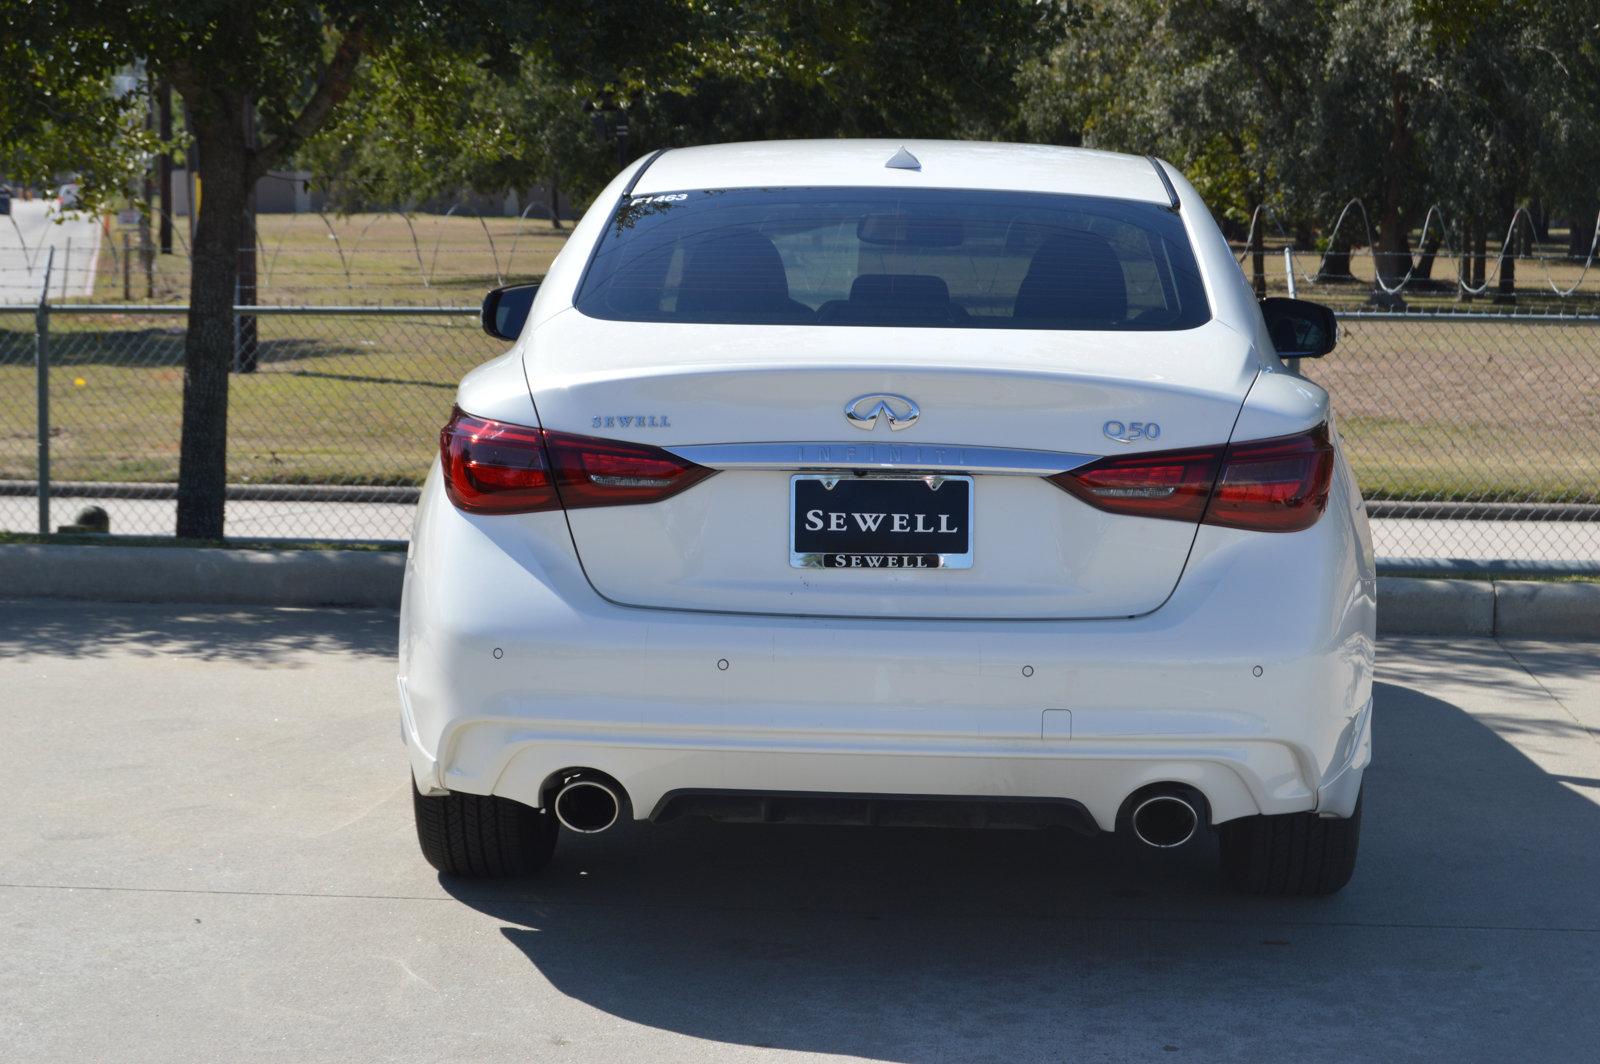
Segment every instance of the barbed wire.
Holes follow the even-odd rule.
[[[254,244],[260,271],[256,292],[307,293],[339,286],[347,293],[382,290],[390,300],[408,288],[431,292],[444,281],[468,282],[492,276],[497,285],[517,276],[518,254],[525,254],[531,232],[530,216],[548,206],[540,201],[528,202],[517,215],[484,214],[460,199],[440,213],[391,208],[334,219],[326,210],[261,215]],[[1552,262],[1578,263],[1573,254],[1541,254],[1538,227],[1526,206],[1514,210],[1492,265],[1478,285],[1471,280],[1465,234],[1436,202],[1425,210],[1419,237],[1420,254],[1407,254],[1406,272],[1397,279],[1384,265],[1399,254],[1378,250],[1368,210],[1359,196],[1344,203],[1325,239],[1315,271],[1308,272],[1294,262],[1293,253],[1316,250],[1298,248],[1279,212],[1264,203],[1252,212],[1243,246],[1236,255],[1241,264],[1267,227],[1292,251],[1283,268],[1308,287],[1327,283],[1330,256],[1365,247],[1373,261],[1371,285],[1389,298],[1401,295],[1416,283],[1419,268],[1443,255],[1454,260],[1454,289],[1467,296],[1483,296],[1500,281],[1504,263],[1518,259],[1539,262],[1543,285],[1558,300],[1600,295],[1600,290],[1583,288],[1600,255],[1600,212],[1597,216],[1576,279],[1555,279]],[[109,252],[113,272],[127,277],[132,267],[121,258],[137,256],[142,277],[157,272],[149,242],[157,223],[167,220],[178,260],[193,260],[186,215],[157,210],[146,215],[136,233],[124,223],[123,234],[139,237],[119,246],[107,215],[94,254]],[[30,243],[13,214],[8,231],[0,228],[0,290],[26,290],[51,233],[47,226]],[[299,244],[295,238],[312,215],[319,221],[332,248],[318,254],[315,244]],[[388,219],[404,230],[398,244],[372,237]],[[182,266],[160,271],[167,292],[183,287]],[[5,265],[6,238],[13,236],[23,269]],[[465,241],[455,220],[470,220],[479,237]],[[1523,236],[1534,250],[1532,254],[1512,255]],[[1359,231],[1341,247],[1341,234],[1359,223]],[[423,219],[432,220],[432,234],[423,232]],[[421,244],[431,236],[431,247],[425,256]],[[292,269],[284,261],[292,248]]]
[[[1483,284],[1474,288],[1460,264],[1469,254],[1465,249],[1450,245],[1450,230],[1442,207],[1435,202],[1426,211],[1418,244],[1426,248],[1430,222],[1437,216],[1440,232],[1440,250],[1456,262],[1456,282],[1461,291],[1474,296],[1486,294],[1497,281],[1515,237],[1519,220],[1527,226],[1531,247],[1540,244],[1538,230],[1527,207],[1519,206],[1513,212],[1492,273],[1486,272]],[[1327,262],[1327,257],[1338,247],[1337,236],[1352,208],[1359,210],[1367,246],[1375,259],[1395,253],[1377,251],[1368,214],[1359,196],[1345,203],[1326,242],[1327,246],[1316,274],[1300,274],[1303,283],[1314,284]],[[1569,298],[1577,293],[1600,251],[1600,212],[1597,212],[1591,240],[1578,280],[1567,289],[1560,288],[1551,277],[1547,263],[1556,256],[1537,255],[1508,256],[1512,259],[1537,261],[1544,269],[1544,279],[1557,298]],[[1269,214],[1280,235],[1293,251],[1293,240],[1284,228],[1280,217],[1269,205],[1261,204],[1252,213],[1244,248],[1235,258],[1241,263],[1250,254],[1263,213]],[[1416,272],[1416,256],[1407,255],[1408,267],[1406,274],[1392,287],[1384,282],[1382,270],[1374,270],[1374,285],[1389,297],[1402,294]]]

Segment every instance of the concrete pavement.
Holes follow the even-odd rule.
[[[49,297],[92,296],[102,231],[99,217],[71,210],[61,217],[50,202],[42,200],[27,201],[13,197],[10,216],[0,216],[0,304],[32,304],[38,302],[49,248],[55,247]]]
[[[393,613],[0,602],[0,696],[10,807],[0,827],[0,1058],[9,1061],[783,1061],[844,1058],[884,1061],[1554,1061],[1592,1058],[1600,1028],[1600,645],[1385,641],[1361,865],[1344,894],[1312,901],[1242,899],[1220,888],[1209,843],[1167,855],[1057,834],[671,824],[563,842],[540,880],[484,886],[440,880],[416,854],[393,697]]]

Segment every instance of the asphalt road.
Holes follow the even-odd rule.
[[[92,296],[97,258],[100,249],[101,231],[98,217],[71,211],[60,221],[52,205],[42,200],[27,201],[13,197],[10,216],[0,216],[0,304],[31,304],[37,302],[50,246],[56,248],[51,274],[51,299],[73,296]]]
[[[1218,884],[1211,844],[1166,854],[1057,834],[675,824],[564,842],[541,880],[484,886],[439,879],[416,854],[392,688],[392,613],[200,609],[0,602],[0,708],[9,798],[0,837],[0,1061],[783,1061],[826,1057],[886,1061],[1569,1061],[1594,1059],[1600,1023],[1600,645],[1394,642],[1384,644],[1362,862],[1348,890],[1329,900],[1258,900],[1231,895]]]
[[[1485,560],[1591,561],[1600,556],[1600,522],[1433,520],[1387,518],[1372,521],[1375,549],[1379,557],[1459,558]],[[227,504],[226,533],[236,538],[271,537],[402,540],[409,537],[414,506],[407,504],[235,500]],[[176,502],[171,500],[115,498],[59,498],[52,500],[52,525],[68,524],[85,507],[96,504],[106,510],[117,534],[171,535],[176,525]],[[0,531],[30,532],[37,531],[37,502],[29,496],[0,496]]]

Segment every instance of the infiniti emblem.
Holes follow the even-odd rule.
[[[873,431],[881,418],[886,420],[892,432],[908,428],[916,422],[920,415],[920,410],[917,404],[907,397],[890,393],[873,393],[858,397],[849,402],[844,409],[845,418],[855,427],[865,431]]]

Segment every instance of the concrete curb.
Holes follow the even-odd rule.
[[[0,597],[73,599],[124,602],[181,602],[311,607],[330,606],[395,608],[399,604],[406,555],[396,551],[287,550],[282,551],[165,547],[0,544]],[[1379,634],[1528,638],[1600,638],[1600,583],[1560,583],[1379,577]]]
[[[95,600],[121,602],[192,602],[286,606],[398,607],[406,557],[398,551],[251,550],[163,547],[0,544],[0,596]]]
[[[1380,636],[1405,634],[1521,638],[1600,638],[1600,583],[1555,583],[1538,581],[1425,579],[1381,576],[1378,581],[1378,629]]]
[[[1495,592],[1491,581],[1381,577],[1378,581],[1378,627],[1380,634],[1432,634],[1488,637],[1494,634],[1495,612]]]

